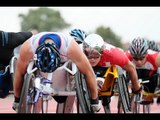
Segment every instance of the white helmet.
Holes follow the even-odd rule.
[[[102,37],[100,35],[96,34],[90,34],[84,39],[83,46],[84,50],[86,47],[89,47],[96,50],[100,53],[102,50],[104,46],[104,41]]]
[[[93,48],[98,47],[102,48],[103,44],[104,46],[104,41],[102,37],[100,35],[96,34],[89,34],[84,40],[89,46]]]

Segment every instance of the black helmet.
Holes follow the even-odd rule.
[[[87,36],[86,32],[80,29],[74,29],[72,30],[71,30],[69,34],[73,37],[74,37],[76,41],[78,44],[82,43]]]
[[[148,45],[147,41],[145,39],[138,37],[139,38],[134,38],[129,47],[129,50],[132,56],[136,57],[140,57],[146,54],[147,53]]]
[[[148,40],[148,43],[149,49],[156,51],[160,51],[159,45],[153,40]]]
[[[60,66],[60,60],[61,62],[60,55],[60,54],[54,43],[50,44],[51,43],[44,43],[38,47],[36,51],[37,57],[36,64],[37,68],[41,70],[43,72],[51,73],[52,72],[58,67]]]

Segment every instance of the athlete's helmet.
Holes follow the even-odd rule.
[[[87,36],[87,33],[84,31],[80,29],[75,29],[71,30],[69,34],[73,37],[74,37],[76,41],[78,44],[82,43]]]
[[[35,63],[36,63],[37,68],[43,72],[51,73],[52,72],[55,70],[56,70],[56,68],[60,66],[60,60],[61,62],[60,55],[60,54],[54,43],[50,44],[51,43],[44,43],[38,47],[36,51],[37,57],[37,59]]]
[[[157,43],[153,40],[150,41],[149,39],[148,42],[149,49],[156,51],[160,51],[160,49]]]
[[[92,50],[96,50],[98,53],[102,53],[101,52],[103,49],[104,45],[104,41],[102,37],[100,35],[96,34],[90,34],[84,39],[83,46],[84,51],[85,50],[89,48],[92,53]]]
[[[136,57],[140,57],[145,55],[147,53],[148,45],[147,41],[143,38],[137,37],[138,38],[134,38],[129,47],[129,50],[132,56]]]

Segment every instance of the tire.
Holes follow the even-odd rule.
[[[118,97],[118,104],[117,109],[118,107],[118,113],[123,113],[123,109],[122,104],[121,97]]]
[[[105,106],[103,106],[105,114],[106,113],[111,113],[110,106],[110,104],[109,104]]]
[[[57,106],[56,113],[73,113],[74,111],[74,106],[75,96],[68,96],[65,102],[61,103],[57,103]]]
[[[84,76],[85,75],[81,74],[78,70],[76,74],[75,73],[75,78],[76,92],[78,102],[76,102],[80,104],[77,104],[77,108],[83,113],[92,113],[90,107],[90,96],[89,91],[87,87],[86,81]]]
[[[34,74],[32,72],[31,74],[27,74],[25,75],[22,89],[20,98],[20,102],[18,110],[18,113],[39,113],[42,109],[41,102],[43,102],[42,99],[42,97],[39,97],[39,94],[37,94],[36,93],[36,91],[34,87],[33,86],[33,82],[35,78]],[[34,100],[35,96],[36,95],[38,95],[38,100],[35,102],[33,102],[35,99]]]
[[[108,113],[112,113],[111,112],[110,108],[111,96],[103,96],[101,97],[102,101],[101,99],[103,107],[105,113],[110,114]]]
[[[140,103],[136,102],[140,100],[139,96],[135,95],[131,97],[131,109],[133,113],[140,113]]]
[[[131,103],[128,87],[128,85],[124,75],[120,75],[122,76],[119,76],[118,81],[117,79],[118,83],[119,97],[120,97],[118,101],[121,102],[124,114],[125,113],[132,111],[131,110]],[[119,102],[118,104],[120,104]]]
[[[146,105],[143,105],[143,113],[150,113],[150,104]]]

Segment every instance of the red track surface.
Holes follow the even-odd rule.
[[[13,96],[12,94],[7,97],[3,99],[0,99],[0,113],[13,113],[17,114],[16,113],[12,108],[12,104],[14,99],[13,100]],[[111,112],[113,113],[117,113],[117,97],[113,96],[111,100],[111,105],[110,103],[111,108]],[[57,104],[54,100],[53,98],[51,101],[50,99],[49,106],[49,113],[55,113],[56,109],[56,106]],[[157,105],[156,103],[156,99],[153,101],[155,101],[153,105],[151,107],[151,113],[160,113],[160,105]],[[102,107],[99,113],[104,113],[103,108],[104,107]]]

